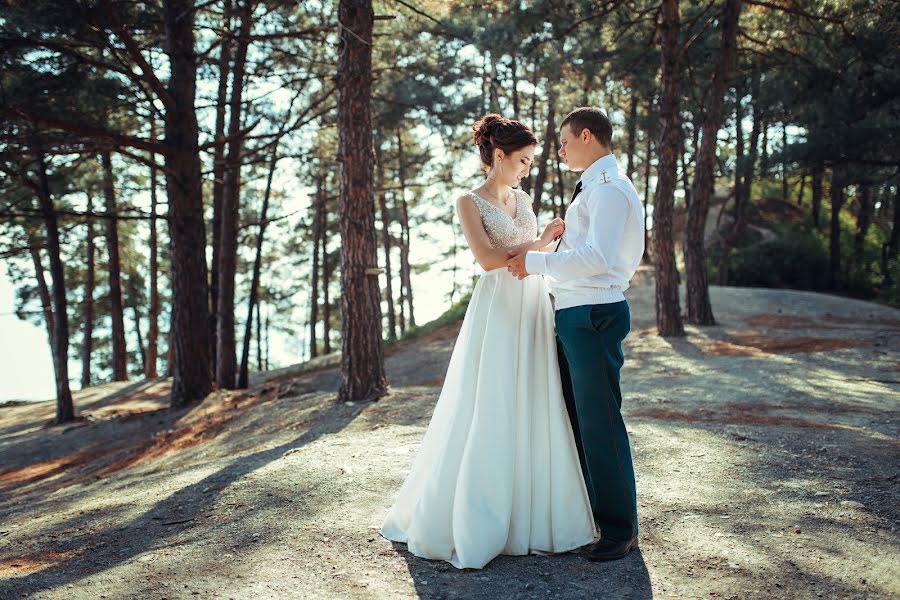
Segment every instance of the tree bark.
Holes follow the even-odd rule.
[[[103,186],[107,213],[114,216],[105,220],[108,263],[109,308],[111,320],[112,352],[113,375],[114,381],[128,381],[127,362],[127,351],[125,339],[124,310],[121,282],[121,267],[119,252],[118,221],[115,217],[117,209],[110,155],[109,151],[100,153],[103,171]]]
[[[260,372],[266,369],[263,359],[262,324],[261,310],[262,304],[262,299],[260,298],[257,303],[256,308],[256,338],[257,368]]]
[[[48,336],[48,344],[52,349],[54,342],[54,329],[53,304],[49,287],[47,286],[45,272],[40,253],[41,243],[36,235],[29,231],[29,249],[35,273],[44,322]]]
[[[742,0],[726,0],[721,21],[721,37],[719,59],[712,79],[710,93],[711,99],[706,108],[706,115],[702,128],[702,139],[694,179],[694,186],[691,202],[688,210],[685,251],[686,274],[687,322],[699,325],[716,325],[709,295],[704,236],[710,201],[714,186],[714,174],[717,145],[717,134],[722,125],[723,117],[724,96],[727,91],[735,55],[738,24]]]
[[[535,215],[540,215],[542,197],[547,176],[548,167],[551,163],[551,148],[554,142],[556,135],[555,117],[556,105],[556,95],[551,91],[548,98],[548,103],[546,127],[543,141],[541,154],[538,165],[538,169],[532,194],[533,205],[532,206]]]
[[[684,336],[684,330],[681,316],[673,236],[674,194],[677,176],[677,153],[682,144],[678,123],[678,81],[680,76],[679,11],[678,0],[663,0],[661,10],[662,65],[660,103],[660,130],[658,178],[653,219],[653,256],[656,285],[655,295],[657,330],[661,336]]]
[[[723,237],[717,270],[718,274],[718,284],[723,286],[728,284],[728,273],[732,248],[738,243],[746,227],[746,216],[752,193],[752,187],[754,176],[754,170],[758,155],[759,138],[761,130],[761,113],[758,103],[753,106],[753,124],[748,142],[749,146],[749,155],[743,155],[743,131],[741,127],[736,130],[737,136],[740,140],[738,159],[736,165],[734,197],[733,221],[729,233]],[[754,86],[753,100],[756,100],[758,87]],[[737,111],[736,116],[740,122],[744,117]]]
[[[240,135],[245,68],[252,18],[252,0],[243,0],[238,9],[240,23],[233,70],[233,82],[229,106],[228,149],[226,155],[221,215],[220,252],[218,265],[219,285],[216,313],[216,384],[224,389],[235,389],[237,368],[236,355],[235,314],[235,295],[240,197],[240,179],[243,139]]]
[[[381,330],[381,309],[377,275],[372,272],[377,264],[373,188],[373,147],[370,100],[372,83],[372,32],[374,17],[371,0],[340,0],[338,9],[339,35],[340,39],[337,84],[339,94],[337,122],[341,168],[340,198],[342,351],[341,362],[342,383],[339,392],[339,402],[375,400],[387,393]]]
[[[333,268],[328,253],[326,241],[327,239],[327,222],[326,220],[325,234],[322,246],[322,285],[323,307],[323,353],[327,355],[332,352],[330,335],[331,327],[331,310],[330,285]]]
[[[868,184],[860,186],[859,203],[859,209],[857,217],[857,231],[854,238],[854,267],[858,268],[862,265],[865,240],[871,221],[872,208],[871,193],[871,188]]]
[[[376,162],[378,189],[377,193],[381,219],[382,241],[385,269],[385,293],[387,313],[388,339],[393,341],[397,339],[396,318],[393,294],[391,251],[390,217],[387,206],[386,195],[384,189],[384,170],[381,154],[376,143]]]
[[[150,183],[151,211],[150,228],[149,301],[147,350],[145,376],[149,379],[154,379],[158,377],[157,367],[158,357],[159,318],[160,312],[158,282],[158,273],[159,269],[158,258],[157,201],[157,171],[155,167],[151,167],[150,174]],[[152,136],[155,140],[155,125],[151,124]],[[151,159],[155,159],[155,155],[151,153]]]
[[[895,193],[893,200],[892,223],[889,237],[883,252],[883,261],[882,270],[885,275],[885,279],[886,283],[891,283],[891,273],[889,269],[889,263],[897,259],[900,248],[900,186],[894,185]]]
[[[212,202],[213,209],[212,232],[212,258],[210,278],[210,320],[211,354],[213,364],[216,364],[216,332],[219,277],[218,265],[220,252],[221,216],[225,169],[225,140],[226,116],[228,100],[227,94],[230,69],[232,43],[231,37],[233,0],[223,0],[223,35],[218,62],[218,81],[216,105],[215,138],[216,143],[213,149],[213,179]]]
[[[832,170],[831,193],[830,192],[831,208],[830,237],[830,284],[833,289],[841,289],[843,283],[841,274],[840,251],[840,212],[844,202],[844,175],[841,167],[836,165]]]
[[[651,167],[651,162],[653,146],[652,145],[653,137],[648,130],[647,134],[645,159],[644,164],[644,182],[643,215],[644,247],[644,253],[642,259],[642,263],[648,263],[651,257],[648,222],[649,218],[648,210],[649,206]],[[652,98],[650,104],[650,109],[652,109]]]
[[[38,183],[38,194],[47,234],[46,240],[52,284],[53,316],[53,326],[51,346],[56,384],[56,415],[55,422],[59,424],[73,421],[75,417],[74,408],[68,377],[68,321],[65,276],[61,256],[60,240],[57,217],[50,191],[46,168],[45,157],[40,147],[39,142],[35,142]]]
[[[278,143],[276,143],[272,151],[264,196],[260,214],[259,227],[248,306],[243,343],[242,356],[237,387],[242,390],[248,388],[250,345],[252,338],[253,313],[257,303],[262,257],[262,250],[267,223],[269,202],[271,193],[272,182],[278,159],[277,153],[278,149]]]
[[[316,190],[314,198],[314,210],[312,232],[313,236],[313,250],[311,280],[309,350],[311,359],[318,356],[316,327],[319,319],[319,284],[320,262],[320,249],[323,244],[323,233],[322,220],[324,216],[324,196],[322,166],[320,158],[316,178]]]
[[[559,143],[554,133],[553,154],[553,158],[555,165],[555,180],[557,201],[556,208],[556,216],[562,218],[565,216],[566,204],[564,184],[561,165],[561,160],[558,154],[559,149],[558,145]]]
[[[824,169],[822,163],[818,162],[814,167],[812,172],[811,191],[811,211],[814,227],[819,230],[821,217],[821,203],[823,195],[823,177]]]
[[[408,322],[410,327],[416,327],[413,304],[413,293],[411,285],[410,246],[410,228],[407,202],[405,196],[406,185],[405,172],[405,158],[402,133],[399,129],[397,133],[398,147],[398,164],[400,211],[403,244],[401,248],[401,273],[405,290],[404,296],[408,307]]]
[[[82,305],[82,319],[83,323],[81,388],[84,389],[90,385],[91,377],[91,361],[93,342],[94,308],[95,270],[95,251],[93,219],[89,216],[86,220],[87,235],[86,242],[86,271],[84,293],[84,299]],[[89,196],[87,204],[88,212],[93,214],[93,198]]]
[[[786,152],[787,146],[787,124],[782,121],[782,162],[781,166],[782,184],[782,200],[787,203],[788,200],[788,176]]]
[[[634,162],[636,149],[638,96],[632,88],[631,93],[628,122],[627,125],[628,139],[626,176],[633,181],[635,167]]]
[[[137,339],[138,349],[142,364],[142,371],[146,374],[147,366],[147,356],[143,341],[140,325],[140,312],[136,302],[132,306],[134,321],[135,334]]]
[[[196,91],[196,58],[193,33],[195,6],[194,0],[163,0],[166,51],[170,65],[168,91],[173,99],[173,106],[166,111],[165,144],[171,149],[166,159],[166,180],[168,192],[173,306],[171,323],[173,379],[170,399],[172,406],[181,406],[204,398],[212,389],[208,319],[208,274],[205,253],[206,249],[197,120],[194,106]]]
[[[684,194],[684,199],[685,209],[688,211],[691,205],[692,194],[691,183],[687,164],[686,154],[689,152],[687,135],[683,136],[683,144],[682,151],[679,153],[678,158],[680,162],[680,167],[682,187]],[[696,157],[697,153],[695,144],[694,149],[694,156]],[[697,131],[696,126],[694,131]]]

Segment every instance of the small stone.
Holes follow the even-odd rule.
[[[800,534],[801,533],[801,529],[799,528],[795,528],[794,532],[797,534]]]

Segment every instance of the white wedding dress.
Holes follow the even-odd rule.
[[[499,554],[524,555],[533,552],[561,553],[594,541],[595,533],[591,509],[562,392],[555,341],[553,313],[546,283],[540,275],[518,280],[503,267],[484,273],[476,284],[454,348],[441,394],[409,473],[383,523],[381,534],[389,540],[406,543],[410,552],[422,558],[446,560],[458,568],[481,568]],[[514,220],[494,205],[470,192],[469,197],[478,205],[484,225],[494,247],[510,247],[535,239],[536,221],[528,195],[516,189],[517,212]]]

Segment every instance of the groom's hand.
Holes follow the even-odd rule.
[[[509,251],[507,253],[508,259],[506,262],[508,271],[519,279],[523,279],[529,275],[525,265],[526,254],[516,254],[515,252]]]

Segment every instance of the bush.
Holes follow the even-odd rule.
[[[826,289],[829,283],[829,258],[825,247],[820,239],[811,232],[795,231],[791,236],[760,243],[735,251],[730,260],[728,281],[730,285],[749,287],[785,287],[808,290],[819,290]]]
[[[896,307],[900,307],[900,258],[896,258],[887,263],[887,275],[884,282],[884,286],[882,287],[880,299],[888,304]]]

